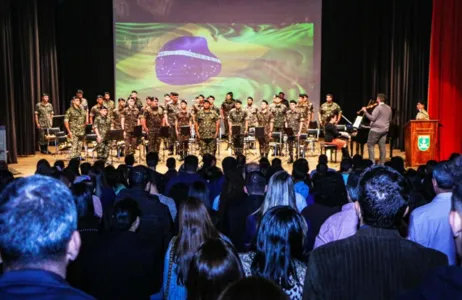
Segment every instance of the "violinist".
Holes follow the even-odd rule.
[[[368,112],[366,107],[362,107],[362,111],[364,111],[365,116],[371,121],[367,144],[368,146],[369,159],[375,162],[374,148],[377,143],[379,145],[380,159],[380,164],[384,165],[386,156],[386,140],[390,125],[392,115],[392,111],[390,107],[385,103],[386,99],[386,94],[378,94],[376,100],[377,105],[371,113]]]

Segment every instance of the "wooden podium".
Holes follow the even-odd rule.
[[[438,128],[439,124],[438,120],[412,120],[405,125],[405,145],[406,165],[409,167],[419,166],[427,163],[428,160],[437,160],[437,153],[439,145]]]

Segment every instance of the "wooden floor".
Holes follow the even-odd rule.
[[[57,160],[65,160],[67,165],[67,155],[45,155],[38,152],[35,156],[19,157],[17,164],[10,164],[9,167],[20,173],[15,177],[28,176],[33,175],[35,171],[37,162],[41,159],[44,158],[49,160],[50,164],[52,164]],[[319,151],[319,145],[314,153],[309,152],[307,157],[304,157],[308,160],[310,169],[311,170],[316,168]],[[222,159],[232,154],[230,150],[226,150],[226,145],[223,143],[221,144],[220,153],[216,155],[218,160],[217,164],[220,168]],[[167,170],[165,163],[168,157],[168,153],[166,150],[165,153],[161,153],[161,161],[158,166],[157,170],[162,173],[166,172]],[[246,154],[247,162],[257,162],[260,158],[257,150],[249,150]],[[284,157],[280,157],[282,161],[284,169],[290,173],[292,169],[292,165],[287,163],[289,158],[285,155]],[[329,167],[336,169],[339,168],[341,157],[341,153],[339,150],[338,153],[337,162],[329,162]],[[404,158],[404,152],[395,149],[393,152],[393,156],[400,156]],[[112,164],[116,167],[123,162],[123,157],[119,159],[115,158]],[[137,164],[146,164],[143,160],[139,158],[139,152],[137,151],[136,156]],[[375,153],[378,160],[379,151],[376,145],[376,147]],[[177,170],[181,163],[177,159]],[[368,157],[366,146],[364,156]],[[49,151],[54,151],[54,147],[50,147]],[[269,160],[274,159],[270,154]],[[91,156],[87,161],[92,162]],[[391,156],[387,153],[387,160]],[[389,148],[387,145],[387,152]]]

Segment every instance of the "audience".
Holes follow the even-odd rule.
[[[159,158],[158,153],[153,152],[149,152],[146,156],[146,163],[151,173],[154,173],[156,184],[158,191],[162,194],[167,193],[166,191],[167,179],[164,175],[156,171],[157,166],[159,161]]]
[[[171,198],[164,195],[160,193],[158,188],[157,185],[157,181],[155,181],[159,178],[154,171],[150,170],[149,173],[149,177],[148,190],[151,195],[157,196],[160,202],[168,207],[173,222],[174,221],[175,221],[177,214],[177,207],[175,201]]]
[[[202,201],[208,210],[211,211],[212,206],[209,198],[209,191],[207,185],[202,181],[194,181],[190,186],[188,194],[188,197],[193,197],[198,199]]]
[[[414,242],[402,238],[397,229],[397,223],[408,212],[407,204],[410,194],[410,188],[403,176],[396,171],[386,167],[377,166],[366,170],[360,178],[358,186],[358,201],[354,204],[360,220],[360,227],[357,233],[350,237],[329,243],[312,251],[308,264],[304,289],[304,299],[392,299],[399,293],[407,289],[416,287],[422,279],[425,273],[436,267],[447,265],[447,257],[438,251],[426,248]]]
[[[305,280],[306,265],[303,262],[303,247],[307,226],[302,216],[294,209],[288,206],[275,206],[267,211],[262,218],[257,234],[256,251],[245,253],[240,255],[246,276],[258,276],[272,281],[282,287],[290,299],[302,299],[303,287]]]
[[[309,168],[308,162],[305,158],[301,158],[296,160],[293,164],[292,176],[294,183],[294,188],[295,192],[301,195],[304,199],[308,199],[310,191],[309,187],[306,183],[305,181],[308,176]]]
[[[167,159],[166,164],[168,170],[164,175],[167,181],[167,182],[178,175],[178,171],[176,169],[176,162],[175,158],[171,157]]]
[[[255,276],[245,278],[241,279],[228,286],[222,293],[218,299],[219,300],[233,300],[237,299],[242,300],[289,300],[288,296],[284,293],[280,287],[271,281],[264,278]]]
[[[197,173],[198,165],[198,157],[191,155],[185,157],[183,166],[185,171],[179,172],[178,176],[170,180],[167,184],[166,190],[166,194],[169,194],[172,186],[178,183],[185,183],[189,187],[193,183],[197,181],[205,183],[205,180]]]

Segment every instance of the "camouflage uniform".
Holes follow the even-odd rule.
[[[240,134],[238,135],[233,135],[233,144],[235,153],[243,153],[243,146],[245,129],[245,124],[248,117],[247,112],[241,108],[242,109],[233,108],[229,113],[229,122],[230,120],[232,126],[240,126]]]
[[[309,128],[309,121],[311,120],[311,116],[314,110],[313,104],[310,102],[299,102],[296,107],[296,109],[302,116],[305,121],[303,124],[302,132],[307,132],[307,131]]]
[[[113,100],[109,99],[108,101],[104,100],[103,105],[108,108],[108,114],[109,118],[112,118],[113,111],[115,110],[115,102]]]
[[[142,110],[143,106],[142,100],[141,99],[137,97],[135,100],[135,104],[134,104],[136,108],[140,111]]]
[[[190,135],[182,135],[181,132],[181,127],[184,126],[190,126],[190,122],[192,119],[192,115],[188,112],[179,110],[176,114],[175,118],[178,123],[178,128],[179,134],[178,139],[180,143],[178,151],[179,152],[181,156],[185,156],[187,154],[188,150],[188,144]]]
[[[285,123],[285,115],[287,111],[288,110],[286,106],[282,104],[276,104],[274,103],[269,106],[269,110],[273,115],[274,123],[273,132],[283,132],[283,130]]]
[[[94,121],[93,125],[93,129],[97,128],[102,141],[101,143],[97,143],[97,147],[96,145],[95,149],[97,152],[97,157],[103,159],[107,159],[109,152],[109,146],[108,148],[109,141],[105,140],[107,132],[110,130],[111,126],[111,119],[108,115],[104,117],[102,115],[98,115]]]
[[[125,107],[123,111],[121,113],[122,118],[124,118],[125,141],[126,153],[127,154],[134,154],[136,149],[137,144],[136,143],[136,137],[134,137],[134,129],[137,124],[139,112],[139,110],[134,106],[133,108],[127,107]]]
[[[165,112],[161,107],[154,108],[149,106],[143,113],[142,117],[146,122],[146,126],[148,129],[148,148],[149,152],[159,152],[161,140],[160,131],[162,124]]]
[[[86,113],[88,110],[88,102],[86,98],[80,98],[80,105],[85,111]],[[72,101],[72,99],[70,104],[71,108],[73,106]]]
[[[300,123],[303,123],[304,121],[303,115],[295,109],[294,111],[290,110],[289,109],[286,113],[286,119],[287,127],[292,129],[294,133],[294,136],[289,136],[288,139],[288,144],[289,154],[291,158],[293,158],[293,154],[295,138],[299,131],[300,127]],[[298,151],[295,152],[298,153]]]
[[[83,145],[83,141],[85,136],[86,111],[81,107],[77,109],[73,106],[72,106],[66,111],[64,121],[69,123],[69,128],[72,135],[72,139],[71,158],[81,157],[80,156]]]
[[[118,109],[114,109],[111,116],[113,127],[114,130],[118,130],[122,129],[121,127],[121,123],[122,111]]]
[[[203,104],[201,103],[196,103],[198,104],[193,104],[192,108],[191,109],[191,115],[194,116],[198,114],[198,113],[200,113],[198,112],[203,110]]]
[[[253,128],[256,127],[257,123],[257,118],[258,108],[254,105],[249,106],[247,105],[244,110],[246,111],[248,118],[248,126],[249,128]]]
[[[210,110],[215,111],[220,117],[220,109],[216,106],[214,105],[210,107]]]
[[[416,120],[428,120],[430,119],[429,115],[425,109],[423,109],[419,111],[416,117]]]
[[[49,144],[45,138],[45,131],[47,128],[51,128],[52,124],[53,108],[52,104],[48,103],[44,104],[41,102],[36,104],[35,109],[35,113],[38,117],[38,122],[40,126],[39,133],[39,143],[41,147],[45,147]]]
[[[198,132],[200,136],[199,147],[200,145],[201,156],[207,153],[215,155],[217,148],[217,143],[215,138],[216,128],[217,121],[219,121],[219,115],[216,114],[216,112],[210,110],[206,111],[202,110],[198,112],[195,118],[195,122],[197,123],[198,127]]]
[[[90,111],[90,117],[92,117],[93,123],[94,121],[100,114],[100,112],[102,105],[97,104],[93,106]]]
[[[338,114],[342,112],[340,107],[337,103],[333,102],[330,104],[327,102],[326,102],[322,104],[320,108],[321,119],[321,123],[324,125],[326,121],[326,118],[333,113]]]
[[[235,106],[235,100],[229,100],[231,101],[226,100],[222,103],[221,108],[223,112],[224,121],[225,131],[225,135],[228,135],[229,133],[229,125],[227,121],[228,119],[229,113]]]
[[[166,105],[166,112],[169,124],[170,125],[169,130],[169,146],[168,144],[169,151],[173,152],[174,147],[176,139],[176,137],[175,122],[177,113],[180,111],[180,103],[178,100],[175,104],[173,101]]]
[[[270,134],[271,124],[274,122],[273,115],[268,109],[265,111],[261,111],[263,110],[258,111],[257,116],[258,127],[264,127],[264,131],[265,135],[263,138],[258,138],[259,143],[260,147],[260,152],[261,156],[267,156],[269,152],[269,143],[270,139],[269,134]]]

